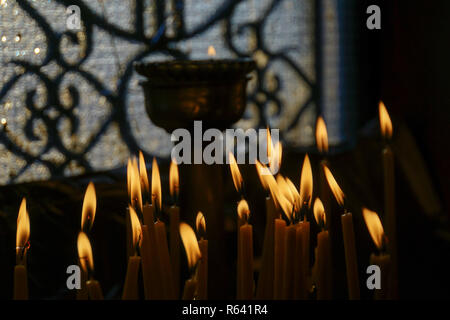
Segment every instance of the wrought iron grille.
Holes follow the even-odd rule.
[[[167,157],[170,153],[170,139],[167,133],[153,125],[146,115],[138,76],[133,69],[133,62],[144,59],[193,58],[206,58],[208,45],[213,45],[219,57],[235,57],[252,56],[257,62],[257,69],[249,86],[248,105],[244,118],[236,125],[244,128],[270,125],[281,129],[286,143],[295,146],[314,145],[313,130],[318,92],[316,84],[318,47],[316,21],[319,1],[309,0],[125,0],[0,0],[0,56],[1,62],[0,89],[0,184],[45,179],[53,176],[68,175],[117,167],[123,164],[130,153],[142,149],[145,155]],[[82,30],[68,30],[66,24],[66,7],[76,4],[80,9]],[[329,37],[333,37],[333,31],[327,30]]]

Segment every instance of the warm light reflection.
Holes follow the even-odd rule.
[[[277,207],[280,208],[289,220],[292,220],[293,206],[294,202],[290,200],[290,192],[289,187],[286,182],[279,185],[272,176],[272,179],[268,180],[269,189]]]
[[[205,218],[202,212],[200,210],[197,214],[196,219],[196,229],[198,234],[206,234],[206,223]]]
[[[86,190],[85,194],[82,208],[81,227],[82,231],[87,231],[91,229],[94,222],[96,212],[96,208],[97,204],[94,184],[90,181]]]
[[[379,117],[381,133],[384,138],[390,139],[392,136],[393,129],[391,120],[388,112],[386,108],[386,107],[382,101],[380,101],[379,106]]]
[[[197,262],[201,257],[201,253],[199,248],[197,239],[193,230],[187,223],[181,222],[179,228],[180,232],[180,236],[182,240],[185,249],[188,262],[188,265],[190,269],[194,268],[196,266]]]
[[[230,168],[234,185],[237,192],[241,193],[242,191],[242,184],[243,180],[241,175],[235,158],[232,152],[229,152],[229,160]]]
[[[378,249],[382,249],[384,232],[382,224],[376,212],[370,210],[366,208],[362,208],[362,211],[365,222],[371,236],[375,244]]]
[[[316,141],[317,147],[320,152],[328,152],[328,137],[326,125],[324,119],[320,115],[317,120],[316,127]]]
[[[325,210],[322,201],[321,202],[320,198],[316,198],[314,202],[313,209],[315,219],[318,225],[320,225],[322,222],[324,226],[326,223],[326,219]]]
[[[243,199],[239,201],[237,209],[237,212],[240,220],[246,222],[247,224],[250,214],[250,212],[248,204],[246,200]]]
[[[216,51],[214,47],[210,45],[208,48],[208,49],[207,53],[209,57],[213,57],[216,56]]]
[[[132,233],[133,247],[135,249],[142,238],[142,233],[141,224],[139,219],[134,209],[130,204],[129,208],[129,212],[131,224]]]
[[[94,268],[93,258],[91,245],[89,239],[85,233],[81,231],[80,231],[78,235],[77,244],[78,250],[78,254],[81,266],[83,270],[87,273],[90,271],[93,272]]]
[[[266,176],[273,176],[269,169],[264,165],[262,164],[257,160],[255,161],[255,165],[257,172],[258,176],[263,187],[266,191],[270,191],[270,189],[267,182],[268,177]]]
[[[140,151],[139,154],[139,172],[140,182],[142,190],[142,194],[144,194],[149,200],[150,193],[148,176],[144,157],[142,151]]]
[[[280,167],[281,167],[282,157],[282,145],[280,141],[278,141],[273,148],[273,152],[271,157],[269,159],[269,167],[272,173],[274,173],[274,174],[278,172]]]
[[[339,186],[337,182],[329,169],[326,165],[323,165],[323,169],[329,186],[337,202],[342,206],[344,205],[344,194],[342,190]]]
[[[175,202],[178,198],[179,194],[179,173],[178,166],[175,160],[173,158],[170,165],[169,174],[169,178],[170,194],[172,198],[173,198]]]
[[[29,217],[26,206],[26,200],[27,199],[23,198],[19,210],[17,220],[16,243],[17,254],[24,251],[22,250],[27,247],[27,243],[29,239],[30,233],[30,224]]]
[[[294,199],[293,202],[294,203],[295,211],[298,211],[301,207],[300,196],[299,192],[292,181],[288,178],[285,178],[285,180]]]
[[[301,172],[300,185],[300,202],[302,206],[307,203],[308,207],[311,207],[312,196],[313,192],[313,181],[312,170],[308,154],[306,154],[304,159],[302,168]]]
[[[160,211],[162,207],[162,200],[161,183],[159,169],[156,159],[157,158],[153,158],[152,167],[152,183],[151,187],[152,199],[152,203],[156,211]]]

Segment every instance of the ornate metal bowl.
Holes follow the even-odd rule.
[[[212,127],[220,129],[224,129],[240,119],[246,107],[246,86],[249,79],[248,73],[255,69],[255,62],[250,59],[224,60],[180,61],[153,62],[149,63],[143,62],[134,64],[136,71],[148,79],[141,83],[144,89],[146,109],[149,116],[154,124],[171,132],[177,128],[191,128],[194,120],[203,120],[203,127]]]

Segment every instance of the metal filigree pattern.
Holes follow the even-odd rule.
[[[214,45],[218,57],[254,57],[258,67],[249,86],[248,105],[244,118],[236,125],[244,128],[270,125],[281,129],[286,143],[296,146],[313,144],[312,124],[316,114],[314,106],[316,73],[314,31],[314,0],[169,0],[108,0],[75,1],[71,0],[0,0],[0,55],[2,72],[0,78],[0,184],[24,181],[46,179],[52,176],[73,175],[89,171],[104,170],[123,165],[128,155],[142,149],[147,156],[167,157],[170,153],[171,143],[167,133],[153,125],[145,113],[143,96],[138,77],[132,66],[134,61],[176,58],[206,58],[208,45]],[[74,4],[80,6],[82,30],[78,31],[68,30],[66,26],[66,8]]]

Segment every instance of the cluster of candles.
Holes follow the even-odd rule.
[[[331,242],[329,232],[329,215],[319,197],[313,198],[313,176],[309,156],[305,155],[302,168],[299,188],[288,178],[278,174],[274,177],[272,168],[281,164],[282,147],[280,141],[273,145],[269,132],[267,138],[268,166],[256,161],[255,165],[261,182],[268,195],[265,200],[266,208],[266,223],[260,268],[256,287],[254,280],[253,226],[249,223],[250,210],[243,192],[244,182],[233,154],[229,154],[230,169],[234,185],[241,198],[237,206],[237,249],[236,298],[241,300],[258,299],[309,299],[311,292],[315,286],[317,299],[332,299],[332,275]],[[208,298],[208,241],[206,237],[206,222],[203,214],[198,212],[195,220],[196,231],[188,224],[180,221],[180,209],[177,203],[179,191],[179,177],[177,164],[172,160],[169,173],[170,191],[173,205],[168,208],[169,222],[168,238],[166,224],[160,219],[163,212],[160,174],[157,161],[153,158],[150,187],[144,157],[140,151],[138,160],[135,156],[127,161],[127,181],[129,204],[126,217],[128,266],[121,299],[128,300],[139,299],[139,289],[142,284],[145,299],[165,299],[204,300]],[[385,200],[385,217],[388,228],[386,236],[377,213],[362,207],[363,217],[378,252],[371,255],[370,264],[378,265],[381,271],[381,289],[376,291],[375,298],[395,298],[397,293],[397,258],[395,228],[393,154],[387,142],[382,153],[383,157]],[[349,299],[360,299],[360,290],[356,249],[352,214],[346,210],[345,195],[332,174],[325,156],[328,151],[328,139],[324,120],[319,116],[316,128],[316,137],[318,149],[324,156],[320,163],[320,191],[325,190],[324,185],[328,186],[342,210],[341,220],[344,245]],[[94,261],[89,235],[96,214],[96,196],[93,182],[87,186],[82,208],[81,227],[77,241],[82,286],[77,292],[77,299],[103,300],[101,285],[94,278]],[[14,272],[14,299],[28,299],[26,257],[29,246],[30,224],[24,197],[20,207],[17,222],[16,253],[16,264]],[[392,135],[392,124],[384,104],[380,101],[379,109],[381,133],[388,141]],[[181,242],[184,247],[191,276],[180,291],[180,272]],[[317,235],[317,245],[314,252],[314,265],[310,268],[311,215],[320,229]]]

